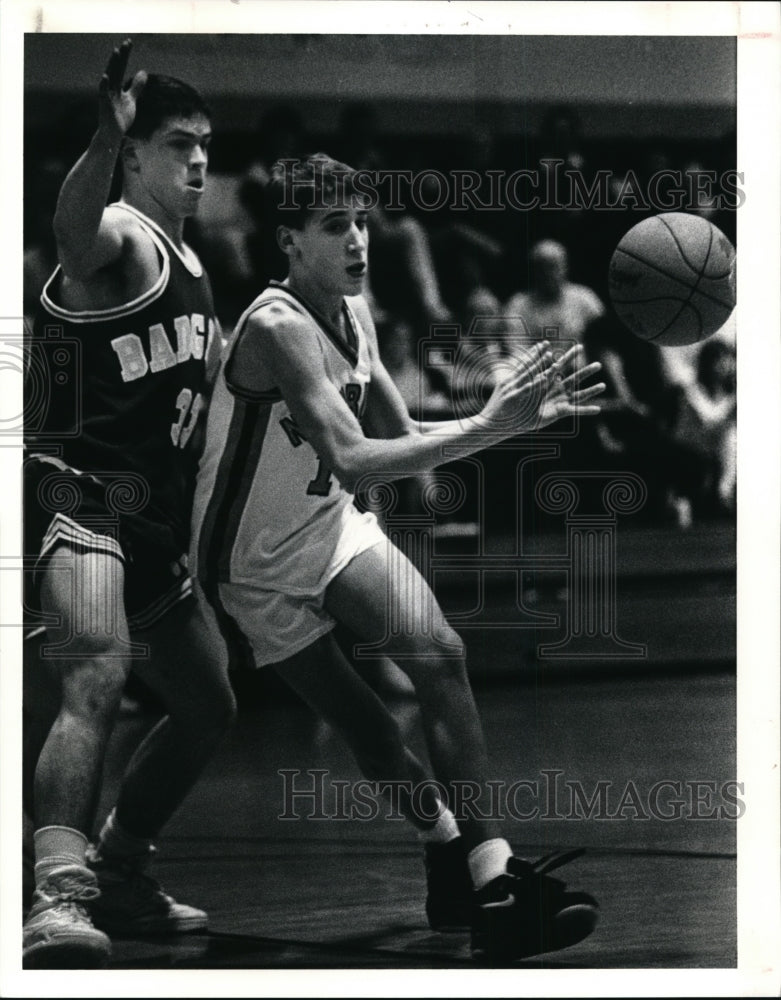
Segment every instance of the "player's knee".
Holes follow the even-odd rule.
[[[85,644],[91,653],[78,660],[65,663],[62,673],[62,705],[72,714],[79,716],[95,717],[112,715],[118,706],[122,695],[129,667],[129,661],[126,655],[110,643]]]
[[[422,647],[418,656],[407,667],[419,698],[439,698],[446,688],[463,687],[469,684],[465,651],[457,635],[453,633],[453,639],[444,645],[430,641]]]
[[[469,685],[466,660],[463,655],[451,655],[447,656],[441,656],[434,662],[433,667],[429,672],[433,686],[443,685],[463,687]]]
[[[463,642],[456,632],[443,620],[439,626],[431,629],[429,633],[415,637],[412,641],[411,657],[418,665],[428,667],[428,673],[456,677],[466,673],[466,652]]]

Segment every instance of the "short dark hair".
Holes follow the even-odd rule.
[[[186,118],[200,113],[211,121],[211,110],[196,89],[181,80],[165,75],[150,73],[137,101],[135,118],[127,134],[130,138],[147,139],[168,119],[179,117]]]
[[[291,159],[281,160],[274,164],[271,170],[271,178],[266,189],[266,217],[270,226],[275,230],[277,226],[282,225],[299,230],[303,229],[308,218],[317,210],[343,203],[360,194],[355,185],[356,170],[324,153],[315,153],[301,160]]]

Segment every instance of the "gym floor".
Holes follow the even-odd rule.
[[[510,629],[464,629],[478,705],[483,718],[496,778],[506,790],[519,780],[529,782],[504,802],[506,834],[518,855],[532,859],[562,847],[585,847],[586,853],[555,873],[572,886],[595,894],[602,914],[595,933],[573,948],[518,963],[526,969],[729,969],[737,965],[736,882],[736,743],[734,531],[722,524],[693,527],[689,532],[657,529],[623,533],[618,561],[617,622],[622,639],[647,645],[643,659],[611,662],[534,659],[534,642]],[[167,939],[116,940],[111,969],[471,969],[468,934],[435,934],[427,926],[422,852],[410,827],[381,802],[375,819],[348,818],[354,798],[336,799],[337,792],[361,777],[343,742],[265,673],[237,679],[241,705],[238,723],[160,841],[155,873],[171,894],[210,912],[210,932]],[[143,727],[154,721],[142,712],[124,715],[117,729],[105,780],[104,809],[111,803],[123,761]],[[560,613],[563,593],[553,577],[549,588],[537,581],[524,602],[540,612]],[[290,790],[309,790],[322,780],[322,817],[313,817],[311,800],[290,798]],[[419,747],[413,703],[401,700],[397,706],[413,742]],[[440,600],[451,614],[465,598],[443,586]],[[575,786],[592,806],[574,801]]]

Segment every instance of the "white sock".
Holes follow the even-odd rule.
[[[443,806],[441,806],[440,814],[434,826],[426,830],[418,831],[418,839],[425,843],[442,844],[448,843],[460,836],[459,830],[453,814],[450,810]]]
[[[495,838],[483,842],[471,850],[467,859],[472,880],[475,890],[479,890],[498,876],[506,873],[507,861],[512,855],[512,850],[508,842],[501,838]]]
[[[112,810],[102,827],[99,839],[98,848],[101,855],[115,857],[129,857],[146,854],[152,845],[151,839],[138,837],[129,833],[120,826],[116,817],[116,811]]]
[[[55,868],[70,865],[85,866],[85,855],[87,844],[87,837],[79,831],[72,828],[61,826],[47,826],[36,830],[33,835],[36,861],[34,870],[36,885],[41,885]]]

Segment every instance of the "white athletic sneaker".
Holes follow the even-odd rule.
[[[97,848],[89,847],[87,853],[87,862],[97,878],[100,894],[89,906],[94,925],[115,936],[176,933],[202,931],[207,929],[208,919],[204,911],[177,902],[165,892],[156,880],[146,873],[155,851],[154,847],[144,854],[127,858],[104,857]]]
[[[54,869],[34,892],[32,906],[23,927],[23,968],[28,969],[100,968],[105,965],[111,952],[111,946],[108,936],[93,926],[86,908],[99,894],[96,878],[90,870],[79,865],[66,865]]]

